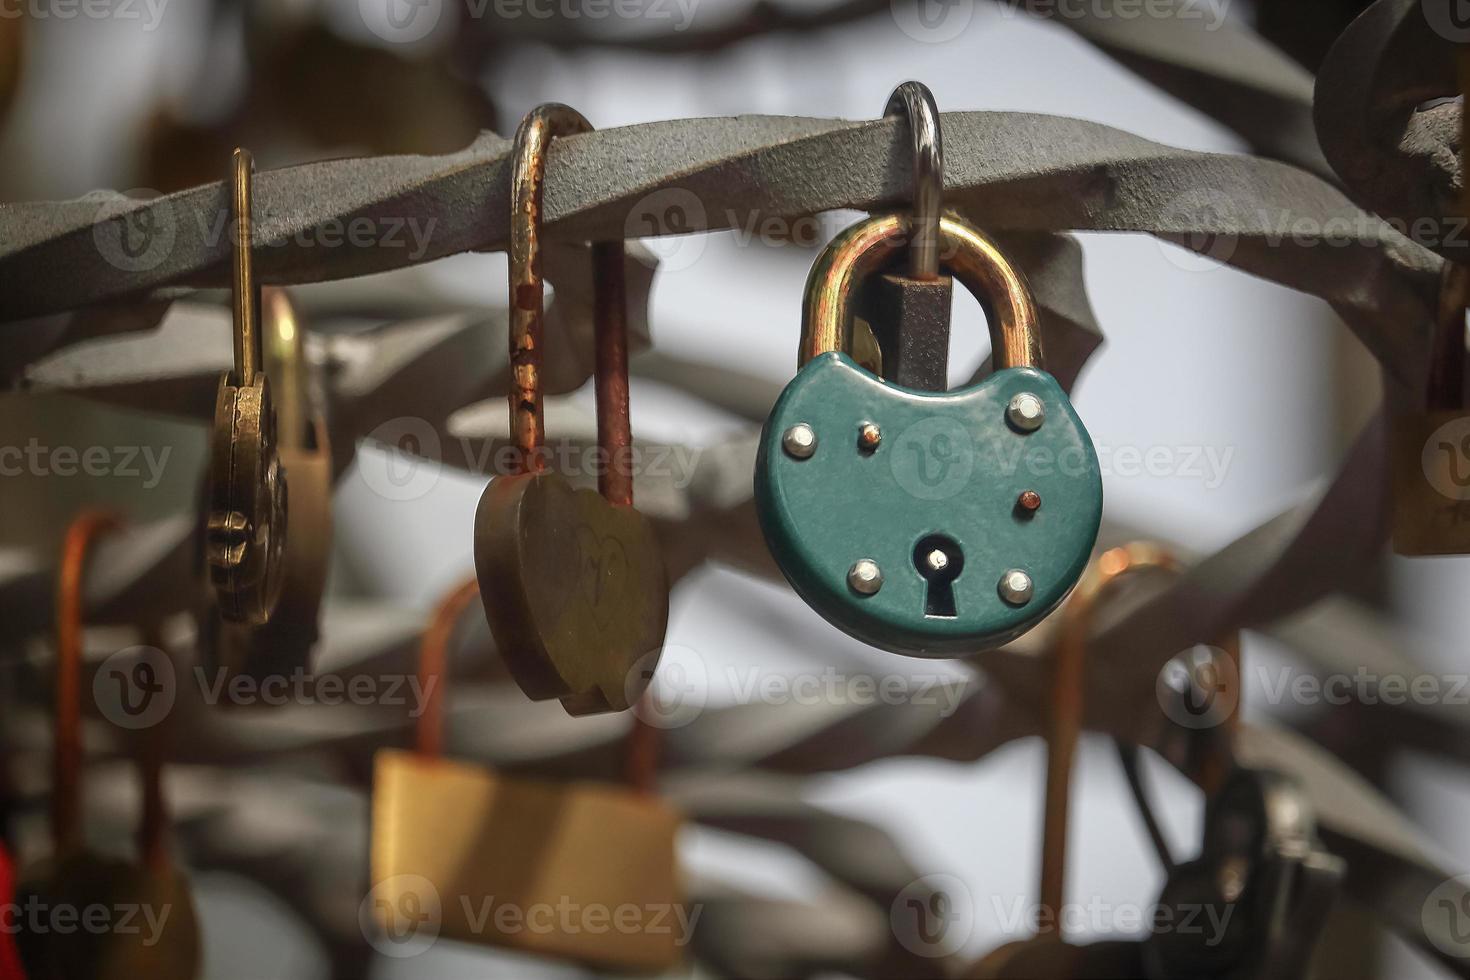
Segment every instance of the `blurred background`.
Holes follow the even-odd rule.
[[[350,155],[453,152],[487,129],[507,136],[535,104],[565,101],[600,129],[681,117],[763,114],[862,119],[879,116],[894,85],[911,77],[928,84],[942,110],[1015,110],[1086,118],[1176,147],[1230,153],[1245,151],[1233,133],[1130,73],[1065,27],[1004,2],[932,2],[922,22],[889,2],[702,0],[642,4],[640,16],[594,15],[576,1],[496,5],[475,18],[456,0],[136,0],[135,17],[90,15],[56,2],[1,0],[2,68],[22,67],[0,130],[0,201],[65,200],[104,188],[151,196],[223,177],[232,146],[250,146],[262,170]],[[1378,404],[1376,368],[1325,304],[1144,236],[1082,234],[1087,289],[1107,339],[1073,393],[1103,459],[1107,516],[1202,553],[1223,545],[1284,508],[1334,472],[1342,450]],[[967,952],[977,956],[1006,940],[1009,903],[1031,897],[1037,871],[1044,748],[1026,738],[972,766],[902,758],[808,781],[810,800],[885,827],[920,872],[957,875],[975,898]],[[648,241],[662,262],[651,294],[656,345],[689,360],[740,369],[780,385],[792,375],[803,283],[816,248],[739,231]],[[400,463],[368,444],[337,491],[331,596],[390,599],[426,609],[473,570],[471,526],[484,480],[445,469],[416,501],[390,501],[374,490],[374,473]],[[710,704],[736,703],[745,671],[906,670],[822,622],[786,589],[715,567],[683,580],[674,596],[669,662],[700,673]],[[7,478],[0,492],[0,545],[51,549],[78,507],[106,501],[143,520],[191,506],[206,462],[203,429],[61,396],[0,396],[0,443],[22,445],[27,438],[150,441],[176,447],[157,485]],[[1072,833],[1072,892],[1147,908],[1163,881],[1109,745],[1089,737],[1080,756]],[[327,954],[279,901],[239,876],[208,872],[196,877],[209,978],[328,976]],[[1466,670],[1463,559],[1393,560],[1378,571],[1424,662],[1442,671]],[[779,897],[820,895],[821,873],[783,848],[689,827],[680,848],[690,869]],[[1374,778],[1463,866],[1470,862],[1463,773],[1388,752]],[[740,430],[740,421],[670,387],[639,380],[633,386],[634,429],[645,438],[707,447]],[[1210,14],[1258,25],[1311,71],[1352,4],[1207,4]],[[443,942],[418,959],[374,962],[371,977],[573,976],[577,969]],[[504,256],[467,254],[388,276],[471,307],[504,305]],[[1372,975],[1406,978],[1437,974],[1376,929],[1349,921],[1333,941],[1338,957]],[[1196,789],[1152,757],[1147,768],[1176,854],[1197,851],[1203,804]],[[1263,637],[1246,635],[1245,718],[1302,712],[1269,695],[1282,655]],[[981,310],[957,289],[951,379],[967,379],[989,351]],[[820,215],[818,246],[856,215]],[[335,331],[371,330],[367,318],[333,322]],[[1136,462],[1161,446],[1168,466]]]

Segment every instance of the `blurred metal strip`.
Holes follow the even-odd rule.
[[[1302,170],[1270,160],[1174,149],[1098,124],[1060,117],[1010,112],[945,113],[947,201],[996,230],[1102,230],[1146,232],[1331,302],[1390,371],[1405,380],[1422,376],[1439,259],[1350,203],[1336,188]],[[546,199],[548,240],[570,242],[740,227],[755,217],[797,217],[837,208],[873,209],[906,199],[909,184],[906,129],[898,120],[848,122],[790,117],[746,117],[665,121],[568,137],[551,152]],[[323,162],[259,174],[256,186],[260,275],[268,285],[338,279],[410,265],[469,250],[505,248],[508,221],[506,141],[485,133],[467,149],[442,157],[391,157]],[[110,197],[0,206],[0,320],[30,317],[174,286],[220,286],[226,279],[227,242],[219,228],[226,201],[223,185],[212,184],[140,203]],[[364,228],[360,241],[323,246],[322,228]],[[419,248],[387,247],[411,218],[419,222]],[[121,250],[124,235],[153,229],[137,260]],[[685,208],[681,222],[658,220],[675,203]],[[1330,228],[1351,228],[1346,240],[1327,239]]]

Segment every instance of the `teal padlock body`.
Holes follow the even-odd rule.
[[[906,389],[867,372],[844,353],[830,352],[808,361],[780,396],[763,430],[756,465],[754,501],[769,549],[796,592],[828,621],[870,645],[912,656],[951,657],[998,646],[1026,632],[1064,600],[1086,566],[1097,536],[1102,511],[1102,482],[1095,447],[1067,397],[1051,374],[1029,367],[1003,369],[966,389],[938,393]],[[1044,405],[1044,419],[1032,432],[1010,421],[1007,407],[1022,393],[1031,393]],[[882,579],[875,592],[849,583],[850,570],[863,559],[875,563]],[[1024,603],[1001,583],[1014,569],[1026,573],[1032,586]],[[785,435],[800,424],[810,427],[816,441],[788,448]],[[876,448],[859,440],[868,423],[879,429]]]

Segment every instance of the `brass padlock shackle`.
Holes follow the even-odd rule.
[[[820,354],[850,349],[856,289],[864,279],[884,269],[903,250],[910,246],[912,220],[905,215],[888,214],[869,217],[836,236],[814,263],[808,279],[799,354],[799,367]],[[1021,274],[986,235],[950,212],[940,220],[940,256],[942,268],[959,279],[986,309],[996,368],[1025,367],[1045,369],[1037,310],[1029,288]]]
[[[543,354],[544,296],[540,228],[549,143],[557,137],[593,131],[583,115],[568,106],[552,103],[534,108],[521,123],[514,139],[511,194],[512,212],[509,249],[510,287],[511,436],[516,450],[518,473],[540,473],[544,468],[544,421],[541,370]],[[599,492],[615,506],[633,505],[629,404],[625,264],[622,240],[591,244],[594,271],[595,381],[599,447],[608,457],[599,468]]]
[[[232,160],[231,208],[235,234],[232,243],[234,354],[237,386],[247,387],[254,383],[256,373],[264,367],[259,315],[261,304],[261,289],[253,270],[253,186],[254,160],[249,150],[241,147],[234,150]]]
[[[81,802],[82,733],[81,728],[81,675],[83,656],[83,624],[84,578],[87,559],[96,540],[123,527],[121,519],[106,511],[83,511],[66,530],[57,576],[55,636],[56,676],[55,680],[53,781],[50,814],[53,848],[59,855],[82,848]],[[146,745],[138,766],[142,789],[142,814],[138,837],[140,855],[145,866],[157,868],[168,864],[164,843],[167,821],[155,747]]]

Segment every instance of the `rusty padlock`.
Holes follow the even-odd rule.
[[[627,710],[641,695],[657,666],[667,622],[669,601],[668,577],[651,524],[634,508],[628,394],[626,303],[622,243],[594,243],[599,492],[573,488],[562,475],[547,471],[541,380],[544,288],[539,237],[547,145],[556,137],[590,130],[586,120],[567,106],[547,105],[534,110],[520,126],[515,140],[510,255],[510,350],[513,378],[510,400],[511,431],[517,451],[517,473],[493,478],[480,500],[475,523],[475,561],[486,614],[502,656],[520,688],[535,701],[557,698],[571,715]]]
[[[375,763],[372,827],[372,892],[363,909],[369,925],[396,943],[430,940],[440,934],[464,941],[540,954],[617,972],[657,973],[678,964],[691,922],[682,900],[674,850],[680,815],[653,795],[590,782],[563,784],[514,778],[442,758],[446,651],[456,623],[478,594],[479,584],[471,580],[440,604],[419,648],[421,686],[430,696],[418,720],[416,752],[381,751]]]
[[[140,977],[187,980],[198,975],[200,964],[200,936],[196,911],[186,878],[168,859],[165,836],[167,822],[156,755],[147,749],[139,765],[144,810],[139,835],[140,862],[98,854],[85,846],[81,829],[81,755],[82,583],[87,553],[96,537],[119,526],[116,520],[107,514],[87,513],[78,518],[68,530],[63,550],[57,598],[55,752],[51,815],[54,854],[26,873],[17,892],[17,904],[24,908],[74,911],[131,909],[148,927],[109,922],[107,928],[53,929],[49,917],[25,917],[16,936],[30,980],[133,980]]]
[[[221,616],[228,621],[259,625],[269,620],[280,594],[287,518],[286,477],[277,455],[275,410],[263,360],[259,320],[260,290],[253,273],[252,193],[253,159],[246,149],[237,149],[233,157],[231,202],[235,228],[233,278],[234,370],[223,375],[218,389],[211,444],[209,507],[206,525],[206,557]]]

